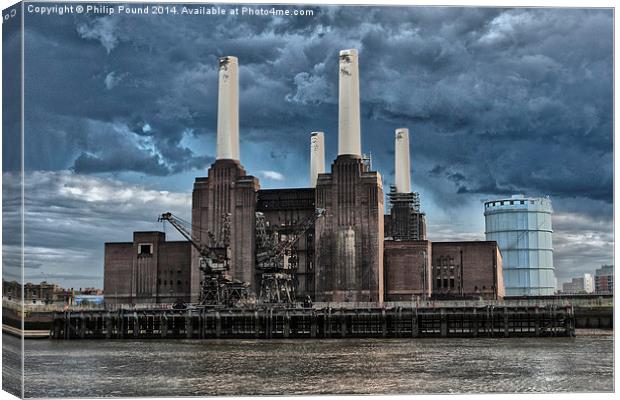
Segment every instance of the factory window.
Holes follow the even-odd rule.
[[[152,244],[139,244],[138,247],[138,255],[150,255],[153,253],[152,248]]]

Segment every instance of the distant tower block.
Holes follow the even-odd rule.
[[[314,188],[316,185],[318,174],[325,173],[325,165],[324,142],[324,132],[311,132],[310,169],[310,186]]]
[[[395,185],[398,193],[411,193],[410,165],[409,131],[407,128],[406,128],[400,128],[395,130]]]
[[[238,75],[238,60],[236,57],[228,56],[219,59],[218,109],[217,132],[217,150],[216,159],[226,159],[239,160],[239,105],[238,96],[239,92]]]
[[[339,63],[339,142],[338,155],[361,155],[360,114],[359,78],[358,57],[357,49],[340,50]]]

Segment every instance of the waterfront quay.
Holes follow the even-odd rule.
[[[573,306],[490,306],[361,308],[238,308],[222,309],[206,308],[179,310],[166,310],[158,309],[76,312],[54,313],[50,335],[54,339],[163,339],[255,338],[259,339],[288,338],[391,338],[410,337],[414,338],[435,337],[534,337],[547,336],[570,337],[575,335],[575,322]]]

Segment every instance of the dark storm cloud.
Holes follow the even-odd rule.
[[[411,131],[413,189],[424,194],[421,201],[437,239],[481,238],[482,200],[517,193],[551,196],[558,215],[574,215],[580,221],[611,220],[613,176],[612,127],[612,9],[510,9],[439,7],[327,7],[313,7],[313,17],[273,18],[152,16],[145,18],[127,15],[42,17],[29,15],[26,27],[26,165],[28,170],[67,171],[106,177],[135,172],[152,185],[183,175],[191,186],[192,170],[205,170],[213,160],[217,109],[217,58],[225,54],[239,57],[240,87],[241,159],[247,171],[261,178],[262,187],[298,187],[308,185],[308,134],[315,130],[325,131],[327,164],[336,157],[338,122],[338,50],[348,48],[359,49],[363,150],[373,154],[373,167],[382,173],[385,188],[393,181],[393,129],[403,126]],[[587,260],[572,251],[571,234],[563,223],[557,231],[557,259],[571,271],[586,263],[589,269],[603,259],[599,256]],[[608,244],[597,247],[610,262],[611,226],[603,223],[591,231]]]
[[[138,136],[153,137],[146,148],[135,138],[117,137],[94,149],[82,143],[72,147],[61,164],[81,172],[136,171],[154,175],[172,174],[208,162],[213,154],[199,155],[181,144],[184,132],[191,128],[197,137],[214,134],[216,122],[217,56],[232,53],[240,58],[242,141],[285,144],[289,150],[307,159],[305,137],[309,130],[322,128],[331,136],[337,133],[337,50],[354,46],[360,50],[360,62],[364,147],[376,154],[375,165],[392,179],[391,134],[396,126],[408,126],[411,130],[415,161],[414,180],[437,165],[449,166],[452,173],[432,177],[454,184],[450,195],[503,195],[516,191],[611,201],[611,122],[612,14],[610,10],[436,8],[315,7],[316,16],[303,18],[252,18],[226,17],[207,19],[171,16],[145,19],[136,25],[134,17],[118,15],[94,18],[67,17],[53,29],[43,18],[32,20],[27,34],[33,74],[30,90],[39,94],[32,107],[41,113],[66,116],[63,123],[40,128],[52,137],[85,119],[120,126]],[[33,72],[44,66],[49,73],[42,76]],[[75,141],[70,134],[60,140]],[[93,128],[91,138],[102,132]],[[153,130],[146,133],[142,128],[147,125]]]

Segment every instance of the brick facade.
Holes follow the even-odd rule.
[[[341,155],[332,163],[332,173],[319,174],[316,189],[316,206],[326,209],[326,215],[317,221],[315,246],[316,258],[316,301],[367,301],[382,302],[384,298],[383,289],[383,246],[384,232],[383,209],[383,188],[379,173],[370,171],[359,156]]]
[[[194,185],[192,205],[192,217],[193,235],[203,244],[207,244],[208,236],[207,231],[212,232],[219,241],[224,214],[230,214],[230,241],[232,254],[230,276],[234,279],[249,283],[251,290],[256,291],[257,287],[254,270],[255,258],[255,217],[257,194],[259,187],[258,179],[252,176],[248,176],[239,161],[226,159],[215,160],[208,172],[208,177],[197,178]],[[192,301],[198,301],[200,286],[201,273],[199,269],[200,261],[198,252],[192,248]]]
[[[191,295],[191,274],[190,243],[185,241],[176,241],[166,242],[164,232],[134,232],[133,242],[127,243],[106,243],[104,259],[104,290],[106,303],[111,304],[120,303],[124,304],[151,303],[171,303],[177,300],[190,301]]]
[[[492,241],[473,241],[469,242],[436,242],[432,244],[432,276],[433,296],[438,297],[482,297],[488,299],[504,298],[504,292],[502,262],[501,255],[496,242]]]
[[[410,301],[416,298],[423,298],[430,297],[432,292],[431,279],[431,266],[428,261],[432,256],[432,246],[431,242],[426,240],[414,241],[399,241],[385,240],[384,257],[385,281],[385,301]]]

